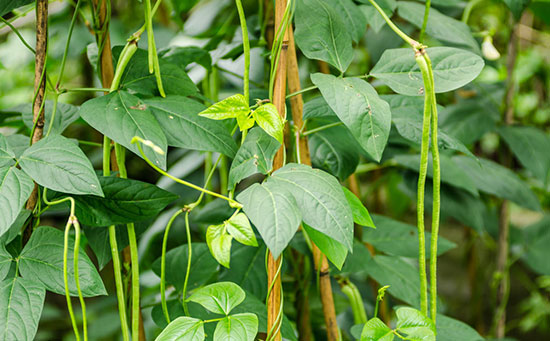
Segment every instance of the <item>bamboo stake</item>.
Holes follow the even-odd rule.
[[[327,330],[327,340],[331,341],[335,341],[339,339],[339,335],[329,271],[329,266],[327,258],[316,245],[312,241],[312,249],[315,267],[319,274],[319,279],[320,295],[322,303],[325,322]],[[300,163],[304,164],[311,165],[311,161],[308,144],[307,136],[299,136],[304,124],[303,119],[303,103],[302,94],[290,98],[292,112],[292,116],[295,127],[296,140],[298,147],[300,158]],[[296,51],[292,27],[289,27],[288,32],[289,39],[288,52],[288,89],[291,94],[301,90]]]
[[[44,119],[44,101],[46,81],[46,73],[45,66],[47,54],[48,16],[48,0],[37,0],[36,5],[36,41],[34,90],[33,115],[34,128],[31,139],[31,145],[39,141],[43,137]],[[35,181],[33,190],[26,204],[26,209],[33,211],[37,203],[38,197],[38,186]],[[32,233],[32,224],[29,224],[23,234],[23,246],[29,240]]]
[[[270,340],[281,341],[280,326],[282,322],[282,313],[281,294],[282,290],[281,281],[280,270],[282,259],[280,255],[276,260],[273,257],[270,251],[268,254],[268,283],[272,284],[270,293],[267,300],[268,314],[268,332]],[[273,103],[276,107],[280,116],[284,119],[286,115],[285,96],[286,98],[286,73],[288,42],[288,31],[285,31],[282,46],[275,76],[273,92]],[[281,26],[284,13],[286,9],[286,0],[276,0],[275,5],[275,32],[277,32]],[[284,146],[283,144],[274,157],[273,168],[275,171],[284,165]]]

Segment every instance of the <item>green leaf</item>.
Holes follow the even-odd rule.
[[[458,167],[455,163],[452,158],[442,153],[440,157],[441,177],[441,181],[452,186],[463,189],[476,197],[479,197],[479,193],[475,184],[470,177],[467,172]],[[394,157],[393,160],[398,164],[417,173],[420,165],[420,155],[401,154]],[[428,161],[428,175],[430,179],[433,175],[433,169],[432,158],[430,157]]]
[[[258,318],[255,314],[249,313],[244,313],[242,314],[237,314],[226,317],[218,322],[214,334],[214,340],[219,341],[230,341],[234,340],[247,341],[254,341],[258,330]]]
[[[0,281],[4,280],[7,275],[8,275],[13,259],[11,255],[6,249],[4,244],[0,242]]]
[[[333,118],[337,117],[336,114],[328,104],[323,96],[317,96],[305,103],[303,109],[303,119],[308,120],[314,118]]]
[[[408,340],[415,341],[436,341],[435,332],[435,327],[432,320],[424,315],[418,310],[408,307],[403,307],[396,310],[397,319],[397,331],[406,335]]]
[[[14,158],[15,158],[15,154],[11,149],[6,138],[1,134],[0,135],[0,167],[9,166],[13,165],[15,163]]]
[[[222,265],[228,269],[230,265],[231,246],[232,240],[232,236],[226,232],[225,223],[220,225],[212,225],[208,227],[206,234],[206,240],[211,253],[216,260]]]
[[[188,291],[205,284],[217,271],[218,267],[218,263],[212,256],[206,243],[192,243],[192,258],[189,278],[188,283]],[[188,245],[184,244],[167,252],[166,257],[166,282],[175,286],[179,292],[182,290],[187,270],[188,256]],[[160,278],[161,268],[161,262],[160,257],[152,264],[152,269]]]
[[[445,44],[457,46],[461,47],[465,47],[479,54],[480,50],[479,45],[473,36],[467,24],[443,14],[434,8],[431,8],[426,28],[426,34],[440,41]],[[398,12],[400,16],[411,23],[418,28],[421,28],[423,24],[425,5],[407,1],[398,1]]]
[[[437,341],[453,341],[457,340],[480,341],[485,340],[476,330],[464,323],[458,320],[442,315],[438,314],[436,319],[437,333]]]
[[[226,223],[227,232],[234,238],[239,242],[245,245],[254,246],[259,246],[257,241],[253,230],[247,217],[244,213],[240,213],[235,216],[231,217]]]
[[[399,134],[406,139],[419,145],[420,145],[422,139],[423,119],[423,109],[416,107],[417,111],[411,108],[409,111],[399,110],[392,111],[393,115],[392,119]],[[455,138],[449,135],[444,131],[439,128],[438,131],[438,144],[440,149],[449,149],[461,152],[469,156],[473,159],[476,158],[468,148],[461,142]]]
[[[91,163],[79,147],[66,138],[60,135],[50,135],[37,142],[25,151],[19,160],[22,169],[35,181],[40,185],[61,192],[73,194],[88,194],[102,196],[104,195],[97,177]]]
[[[532,0],[501,0],[509,7],[510,11],[514,14],[515,19],[519,21],[524,10],[529,4]]]
[[[353,218],[355,223],[362,226],[376,228],[367,209],[356,195],[348,189],[344,187],[342,187],[347,200],[352,212]]]
[[[359,6],[367,20],[368,25],[378,34],[382,28],[386,23],[384,19],[375,7],[367,0],[359,0],[363,5]],[[397,6],[396,0],[378,0],[377,3],[382,9],[387,16],[391,18]]]
[[[301,225],[309,237],[328,259],[340,270],[341,270],[346,258],[348,251],[347,247],[333,239],[318,231],[310,227],[306,224]]]
[[[302,214],[303,221],[311,227],[343,244],[351,250],[353,238],[353,216],[342,188],[336,178],[324,172],[305,165],[291,163],[278,170],[268,179],[267,183],[271,183],[275,186],[285,189],[293,195]]]
[[[232,309],[242,303],[246,296],[244,291],[237,285],[231,282],[217,282],[196,290],[187,300],[201,305],[209,311],[219,314],[228,315]]]
[[[253,111],[253,117],[257,124],[268,134],[277,140],[279,143],[283,144],[283,137],[284,123],[279,114],[276,107],[272,103],[262,105]]]
[[[322,60],[334,66],[342,73],[348,68],[353,58],[352,37],[346,24],[338,11],[334,9],[334,3],[326,0],[304,0],[297,3],[294,17],[296,26],[295,35],[296,43],[307,58]]]
[[[111,177],[99,177],[99,181],[104,194],[104,198],[87,195],[76,195],[72,196],[75,200],[76,207],[75,214],[83,225],[90,226],[106,226],[124,224],[147,220],[157,216],[167,205],[176,200],[179,196],[151,184],[131,179],[125,179],[113,176]],[[66,196],[59,193],[54,198],[64,197]]]
[[[31,3],[35,1],[31,0],[3,0],[0,4],[0,16],[3,16],[8,13],[14,9],[18,8]]]
[[[211,70],[212,64],[212,59],[208,51],[195,46],[187,46],[183,47],[177,46],[172,46],[159,52],[159,57],[168,62],[179,66],[184,67],[188,66],[189,64],[196,63],[202,66],[207,70]]]
[[[434,76],[435,88],[436,93],[448,92],[461,87],[469,83],[476,78],[484,67],[484,62],[481,57],[471,52],[455,48],[445,47],[433,47],[426,50],[431,59]],[[385,51],[378,62],[371,71],[370,75],[381,80],[393,90],[397,93],[410,96],[418,96],[424,94],[423,82],[421,72],[415,60],[414,53],[410,48],[403,48],[401,49],[390,49]]]
[[[162,149],[166,154],[167,146],[166,138],[161,127],[146,105],[139,98],[124,91],[117,91],[106,95],[92,99],[84,103],[81,107],[80,114],[83,119],[94,128],[114,141],[125,147],[141,157],[137,146],[131,143],[132,138],[136,136],[149,141]],[[163,169],[166,167],[166,155],[159,155],[149,147],[143,147],[144,153],[154,164]]]
[[[541,130],[535,127],[503,126],[498,129],[499,133],[503,138],[521,164],[543,183],[547,184],[550,179],[550,157],[548,152],[550,149],[550,137]]]
[[[143,49],[138,49],[133,56],[126,68],[121,80],[121,88],[129,89],[141,94],[151,96],[155,96],[159,95],[155,74],[150,73],[148,67],[148,52]],[[161,58],[159,62],[161,78],[166,95],[175,95],[186,96],[198,93],[198,89],[185,71],[183,65],[179,65],[173,64]],[[119,55],[123,46],[118,46],[113,49],[113,55]]]
[[[79,118],[79,107],[66,103],[58,103],[57,106],[56,113],[50,134],[61,134],[68,126]],[[33,126],[33,113],[32,104],[25,104],[16,108],[16,110],[21,112],[22,114],[24,124],[31,130]],[[44,113],[45,115],[44,128],[45,133],[49,128],[53,111],[53,101],[47,100],[44,105]]]
[[[368,275],[373,278],[376,282],[390,286],[387,291],[394,297],[415,307],[419,305],[420,299],[420,293],[419,289],[420,285],[418,271],[416,267],[398,257],[378,255],[365,262],[364,267]],[[377,232],[381,231],[381,225],[377,223]]]
[[[4,244],[7,245],[17,237],[21,231],[23,226],[31,214],[31,211],[27,209],[22,209],[15,220],[5,233],[0,237],[0,244]]]
[[[268,174],[272,169],[273,158],[280,147],[280,143],[259,128],[254,128],[249,131],[244,142],[239,149],[231,165],[229,173],[229,180],[228,187],[232,189],[238,183],[245,178],[256,173]]]
[[[27,341],[34,340],[37,330],[44,303],[45,293],[44,287],[38,282],[29,278],[14,277],[6,279],[0,282],[0,301],[5,303],[0,304],[0,338],[3,340],[16,340]]]
[[[245,97],[241,94],[235,94],[235,95],[228,97],[220,102],[216,103],[199,113],[199,116],[205,117],[214,120],[222,120],[231,118],[246,117],[250,113],[250,109]]]
[[[205,339],[204,326],[204,322],[198,319],[190,317],[179,317],[171,322],[159,335],[155,340],[158,341],[177,341],[181,340],[192,341],[202,341]]]
[[[63,264],[64,232],[55,228],[46,226],[41,226],[33,232],[32,236],[20,255],[19,265],[19,269],[23,277],[33,278],[41,282],[48,290],[61,295],[65,295],[65,287],[63,279]],[[79,274],[81,290],[84,297],[89,297],[107,294],[100,275],[82,247],[79,250]],[[72,236],[69,240],[67,270],[68,268],[68,277],[69,289],[71,296],[77,296],[73,265],[74,239]]]
[[[200,116],[197,114],[205,109],[204,105],[194,100],[180,96],[170,95],[165,98],[157,97],[143,100],[156,118],[167,138],[168,145],[178,147],[204,151],[219,152],[230,157],[234,156],[237,150],[237,146],[225,125]]]
[[[499,107],[494,105],[488,98],[472,98],[474,99],[463,100],[458,103],[447,106],[439,114],[439,127],[465,144],[468,145],[475,143],[485,134],[495,130],[496,123],[500,118],[500,111]]]
[[[540,203],[537,197],[525,182],[524,182],[512,171],[490,160],[480,158],[479,162],[467,157],[461,156],[456,156],[452,158],[458,166],[468,173],[479,190],[499,197],[513,201],[519,205],[535,211],[541,211]]]
[[[345,24],[346,23],[352,39],[355,43],[359,42],[363,37],[366,30],[367,22],[365,17],[354,2],[351,0],[339,0],[341,1],[331,2],[332,7],[338,14]]]
[[[369,320],[365,325],[362,331],[361,336],[361,341],[392,341],[394,338],[393,330],[389,328],[386,324],[379,319],[375,317]]]
[[[267,182],[263,184],[254,184],[242,192],[237,196],[237,200],[243,204],[243,210],[258,230],[267,246],[272,253],[274,258],[277,258],[286,247],[296,232],[301,222],[302,218],[299,208],[294,197],[288,189],[275,183]]]
[[[548,246],[550,242],[550,220],[550,216],[544,216],[541,220],[522,229],[524,240],[524,252],[521,256],[523,261],[538,274],[550,276],[550,262],[548,262],[550,255]]]
[[[343,126],[336,126],[319,131],[308,136],[308,140],[311,160],[314,167],[322,169],[336,176],[342,181],[348,178],[356,169],[359,162],[359,149],[356,141],[347,128]],[[325,119],[321,120],[308,121],[308,129],[313,129],[334,121]]]
[[[239,244],[233,245],[231,257],[233,261],[231,269],[223,269],[218,278],[221,281],[230,281],[235,283],[248,292],[259,298],[264,299],[267,293],[267,276],[265,266],[265,256],[266,248],[264,243],[260,243],[260,247],[250,247]]]
[[[389,136],[389,132],[391,127],[391,114],[389,105],[379,97],[375,90],[370,84],[363,80],[358,78],[338,78],[334,76],[317,73],[310,76],[313,83],[318,86],[324,98],[340,119],[350,130],[352,134],[369,155],[376,161],[380,161]]]
[[[363,241],[369,243],[378,250],[388,254],[399,256],[415,258],[418,257],[418,233],[416,227],[381,215],[372,215],[377,228],[376,230],[366,229],[363,232]],[[457,246],[445,238],[439,236],[438,241],[438,256]],[[430,240],[431,233],[426,232],[426,240]],[[428,256],[430,252],[429,245],[426,245],[426,253]]]
[[[5,167],[0,169],[0,237],[6,233],[17,217],[26,201],[30,195],[34,187],[32,179],[24,172],[14,167]]]

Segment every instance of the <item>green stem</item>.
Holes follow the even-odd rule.
[[[166,257],[166,253],[168,238],[169,233],[172,225],[175,219],[184,211],[180,209],[171,217],[166,227],[163,239],[161,259],[161,279],[160,284],[161,304],[164,316],[168,324],[171,322],[169,315],[166,299],[165,288],[166,288],[165,281]]]
[[[422,45],[407,35],[397,27],[380,7],[374,0],[369,0],[369,1],[375,8],[383,18],[391,29],[398,35],[407,43],[413,47],[414,49],[418,49],[422,47]]]
[[[275,38],[271,52],[271,62],[269,84],[269,97],[270,101],[273,101],[273,90],[275,78],[276,71],[279,64],[279,58],[283,42],[284,37],[284,33],[287,29],[292,17],[293,13],[293,9],[291,5],[292,1],[288,0],[286,6],[285,11],[282,18],[281,23],[278,29],[275,34]]]
[[[441,204],[440,199],[441,173],[439,152],[438,143],[438,117],[436,97],[435,92],[433,70],[431,60],[426,52],[424,58],[428,67],[428,71],[431,88],[429,92],[430,96],[432,110],[431,129],[431,147],[433,163],[433,195],[432,218],[431,244],[430,257],[430,282],[431,316],[434,323],[436,323],[437,307],[437,250],[440,216],[440,208]]]
[[[79,223],[77,219],[73,214],[70,218],[75,229],[75,242],[73,259],[74,261],[74,267],[75,283],[81,305],[83,322],[83,329],[84,341],[88,341],[87,323],[86,308],[84,299],[82,294],[79,277],[79,273],[78,258],[80,243],[80,227]]]
[[[140,300],[139,273],[139,263],[137,242],[134,223],[128,223],[127,227],[129,242],[131,262],[131,280],[132,302],[131,326],[132,332],[132,340],[139,340],[139,332]],[[117,143],[115,143],[115,152],[120,178],[125,179],[127,178],[127,170],[125,164],[125,148]]]
[[[182,302],[184,310],[186,316],[190,316],[186,301],[188,282],[190,276],[192,256],[192,243],[190,230],[189,219],[189,215],[190,211],[188,210],[185,215],[185,221],[186,233],[188,248],[188,259],[185,278],[182,293]]]
[[[58,93],[55,93],[54,98],[52,112],[48,128],[45,137],[49,136],[50,133],[52,129],[55,119],[57,110],[59,95]]]
[[[117,64],[115,73],[110,87],[109,92],[112,92],[118,90],[124,72],[128,64],[132,57],[138,49],[137,42],[136,40],[130,40],[125,46],[122,51]]]
[[[102,88],[62,88],[58,90],[62,93],[67,92],[109,92],[110,89]]]
[[[425,185],[427,174],[431,116],[431,91],[432,91],[428,68],[425,60],[421,53],[417,53],[416,61],[419,66],[423,76],[425,92],[425,98],[421,150],[421,159],[420,164],[417,194],[417,222],[419,246],[419,268],[421,305],[421,312],[428,317],[427,279],[426,272],[425,238],[424,211]]]
[[[23,45],[28,49],[34,54],[36,54],[36,52],[34,48],[32,48],[22,36],[18,30],[8,21],[1,16],[0,17],[0,21],[1,21],[9,27],[17,36]]]
[[[314,133],[328,129],[334,127],[339,126],[343,124],[342,122],[335,122],[323,126],[306,131],[301,134],[303,136],[307,136]]]
[[[184,185],[199,191],[222,199],[228,201],[231,206],[236,208],[240,208],[243,206],[236,201],[223,195],[208,190],[200,187],[184,180],[177,178],[164,171],[151,162],[147,157],[143,151],[141,144],[143,141],[140,137],[135,137],[132,139],[132,143],[137,144],[140,153],[145,161],[155,170],[159,173],[171,179],[176,182]]]
[[[69,28],[63,56],[56,86],[56,89],[58,89],[61,83],[64,72],[65,67],[69,49],[69,47],[72,35],[78,14],[79,8],[80,8],[81,0],[78,0],[76,4],[74,12]]]
[[[425,9],[423,22],[420,33],[419,38],[420,42],[424,41],[424,38],[428,21],[430,8],[431,6],[431,0],[426,0],[425,5]]]
[[[475,6],[483,1],[484,0],[470,0],[466,6],[463,13],[461,20],[462,22],[467,24],[468,21],[472,10]]]
[[[119,314],[123,339],[125,341],[129,341],[130,339],[127,323],[126,307],[125,300],[124,287],[121,272],[121,267],[117,242],[116,237],[116,229],[114,225],[108,227],[109,235],[109,239],[113,264],[113,267],[118,305]],[[110,176],[110,165],[111,143],[110,139],[106,136],[104,136],[103,151],[103,176]]]
[[[292,93],[287,95],[286,98],[287,99],[289,99],[293,97],[304,93],[310,91],[317,89],[318,89],[318,87],[314,85],[315,86],[308,87]]]
[[[239,17],[242,33],[244,56],[244,73],[243,77],[244,85],[244,89],[243,89],[247,104],[249,101],[249,84],[250,62],[250,47],[248,31],[247,27],[245,14],[243,9],[242,0],[235,0]]]

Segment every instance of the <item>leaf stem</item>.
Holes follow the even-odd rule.
[[[239,17],[242,33],[244,56],[244,73],[243,77],[244,89],[243,88],[245,98],[247,103],[249,102],[249,90],[250,58],[250,47],[248,31],[247,26],[246,19],[241,0],[235,0]]]
[[[184,185],[199,191],[222,199],[228,201],[231,206],[235,208],[240,208],[243,206],[236,201],[230,198],[212,191],[205,189],[184,180],[175,177],[164,171],[151,162],[148,158],[143,151],[141,144],[145,141],[137,136],[132,139],[132,143],[137,145],[139,151],[145,161],[155,170],[159,173],[171,179],[176,182]]]
[[[69,49],[69,47],[72,35],[78,14],[81,2],[81,0],[78,0],[76,4],[74,12],[69,28],[63,56],[57,82],[55,88],[56,89],[58,89],[61,83],[65,68],[67,58]]]
[[[172,216],[168,222],[165,231],[163,239],[162,247],[161,262],[161,278],[160,285],[161,305],[165,318],[168,324],[171,322],[167,306],[165,290],[166,285],[165,284],[165,279],[166,257],[166,251],[169,233],[172,225],[175,220],[183,211],[182,209],[178,209]]]
[[[419,38],[420,42],[424,41],[424,38],[428,21],[429,17],[429,13],[431,5],[431,0],[426,0],[425,4],[425,8],[424,17],[420,33]]]
[[[397,27],[380,7],[374,0],[369,0],[369,1],[381,15],[391,29],[407,43],[414,49],[420,49],[423,45],[410,37]]]
[[[307,136],[317,132],[321,131],[334,127],[342,125],[343,123],[339,121],[340,122],[336,122],[332,123],[316,128],[306,131],[301,134],[303,136]]]
[[[72,304],[69,287],[68,276],[68,249],[69,233],[72,222],[70,218],[66,225],[64,235],[63,265],[63,277],[65,289],[65,293],[67,304],[67,306],[72,325],[76,340],[80,341],[80,336],[77,323],[75,317],[73,310]]]
[[[314,85],[315,86],[308,87],[295,92],[291,93],[287,95],[286,94],[286,99],[289,99],[293,97],[304,93],[310,91],[317,89],[318,89],[318,87]]]

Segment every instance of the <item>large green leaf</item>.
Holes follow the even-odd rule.
[[[465,47],[479,54],[479,45],[473,37],[472,33],[467,25],[462,22],[443,14],[434,8],[431,8],[426,28],[426,33],[436,39],[446,44],[456,46]],[[418,28],[422,28],[424,17],[425,5],[407,1],[399,1],[397,6],[399,15],[414,25]]]
[[[52,128],[50,134],[61,134],[68,126],[79,118],[79,113],[78,115],[79,108],[73,105],[65,103],[58,103]],[[17,111],[21,111],[24,123],[31,130],[33,126],[33,110],[31,104],[26,104],[21,106],[17,107]],[[44,105],[44,113],[45,117],[44,126],[45,133],[50,127],[53,110],[53,101],[48,100]]]
[[[218,322],[214,334],[214,339],[217,341],[231,341],[235,340],[244,341],[254,341],[258,330],[258,317],[252,313],[242,313],[228,316]]]
[[[334,76],[317,73],[310,76],[313,83],[318,86],[324,98],[340,119],[350,130],[359,143],[375,161],[380,161],[389,136],[389,132],[391,127],[391,113],[389,105],[379,97],[375,90],[370,84],[363,80],[358,78],[338,78]]]
[[[228,315],[232,309],[242,303],[246,296],[244,291],[236,284],[232,282],[217,282],[196,290],[187,300],[193,302],[201,304],[205,308],[212,312],[219,314]]]
[[[230,266],[230,260],[231,252],[232,236],[227,233],[225,227],[225,223],[220,225],[212,225],[208,227],[206,234],[206,241],[211,253],[218,263],[229,269]]]
[[[550,275],[550,262],[547,261],[550,257],[550,251],[548,247],[550,240],[550,217],[546,216],[534,224],[530,225],[523,229],[524,241],[524,252],[522,255],[522,260],[532,269],[536,272],[542,275]]]
[[[504,126],[498,129],[500,134],[506,142],[516,157],[526,169],[527,169],[542,182],[546,184],[549,180],[550,172],[550,137],[541,130],[534,127]]]
[[[305,56],[311,59],[318,59],[326,62],[332,65],[342,72],[346,71],[353,58],[352,38],[350,33],[348,27],[341,16],[340,12],[335,9],[333,3],[326,0],[304,0],[297,3],[294,17],[296,26],[295,35],[296,43]]]
[[[211,254],[206,243],[192,243],[192,258],[188,285],[188,289],[191,290],[200,286],[207,282],[211,276],[217,272],[218,264]],[[175,286],[178,291],[182,289],[184,284],[188,260],[188,245],[184,244],[167,252],[166,257],[166,282]],[[161,261],[159,257],[152,265],[152,269],[160,278],[161,268]]]
[[[392,111],[393,116],[392,119],[399,134],[406,139],[419,145],[420,145],[422,139],[423,119],[423,115],[421,110],[415,110],[411,109],[407,111],[403,110],[398,110]],[[463,143],[439,128],[438,135],[438,145],[440,149],[449,149],[458,151],[468,155],[475,160],[475,157],[467,147]]]
[[[126,179],[114,177],[99,177],[99,181],[104,194],[104,198],[87,195],[74,195],[76,206],[75,213],[81,223],[87,226],[106,226],[130,223],[147,220],[156,216],[169,204],[177,199],[179,196],[151,184],[131,179]],[[65,196],[59,193],[55,197]]]
[[[161,127],[146,105],[137,97],[125,91],[117,91],[104,96],[95,98],[84,103],[81,107],[80,114],[83,119],[94,128],[114,141],[127,148],[141,157],[137,146],[131,143],[132,137],[137,136],[145,140],[149,140],[162,149],[166,154],[167,146],[166,138]],[[166,167],[166,155],[161,155],[147,147],[143,147],[144,153],[154,164],[163,169]]]
[[[15,163],[14,158],[15,158],[15,154],[10,147],[6,138],[1,134],[0,135],[0,167],[9,166],[10,166]]]
[[[206,109],[202,111],[199,115],[213,120],[222,120],[232,118],[245,117],[250,113],[250,109],[246,99],[242,94],[236,94],[226,98],[219,102],[212,105]]]
[[[0,282],[0,302],[4,302],[0,306],[0,340],[7,340],[29,341],[34,340],[44,303],[45,293],[44,287],[34,279],[28,278],[15,277],[6,279]]]
[[[352,192],[348,188],[342,187],[347,200],[352,212],[353,218],[355,223],[362,226],[376,228],[366,207],[362,203],[360,199]]]
[[[484,64],[483,59],[477,55],[468,51],[455,48],[445,47],[433,47],[426,50],[431,59],[434,76],[435,90],[438,93],[448,92],[461,87],[469,83],[477,77],[483,68]],[[378,62],[371,71],[370,75],[381,80],[397,93],[410,96],[418,96],[424,94],[423,82],[421,72],[415,60],[414,53],[410,48],[404,48],[400,49],[390,49],[385,51]]]
[[[159,335],[155,340],[158,341],[184,341],[182,340],[191,341],[203,341],[205,337],[204,329],[204,325],[203,321],[195,318],[185,316],[183,317],[179,317],[171,322]]]
[[[207,70],[211,70],[212,66],[212,59],[208,51],[203,49],[196,46],[171,46],[159,52],[159,57],[168,62],[184,67],[188,66],[189,64],[196,63],[202,66]],[[199,0],[194,0],[192,1],[196,2]]]
[[[394,337],[393,330],[389,328],[386,324],[379,319],[375,317],[369,320],[365,325],[361,333],[361,341],[393,341]]]
[[[325,100],[323,96],[317,96],[310,100],[305,103],[303,109],[303,119],[308,120],[314,118],[333,118],[337,117],[335,113]]]
[[[372,215],[373,219],[377,229],[365,229],[363,232],[363,241],[372,245],[378,250],[388,254],[399,256],[416,258],[418,255],[418,235],[416,227],[381,215]],[[438,237],[438,256],[455,247],[455,244],[443,237]],[[431,233],[426,232],[426,240],[430,240]],[[426,245],[426,254],[429,255],[430,250],[428,245]]]
[[[441,180],[442,182],[465,190],[474,196],[478,197],[479,195],[476,185],[471,179],[467,172],[456,166],[452,158],[444,154],[440,154]],[[420,161],[420,155],[400,154],[402,155],[396,155],[393,159],[396,163],[413,171],[418,172]],[[433,168],[432,159],[430,156],[428,164],[428,175],[431,179],[433,175]]]
[[[403,307],[396,310],[397,319],[397,331],[405,334],[408,340],[415,341],[435,341],[436,339],[435,331],[436,329],[431,319],[424,315],[419,311],[413,308],[407,307]]]
[[[322,233],[310,227],[306,224],[301,225],[313,243],[319,248],[324,255],[340,270],[344,264],[348,251],[347,247],[333,239]]]
[[[353,215],[341,186],[335,178],[327,173],[310,167],[305,165],[291,163],[286,165],[272,174],[267,183],[271,183],[278,187],[286,188],[288,192],[292,193],[301,212],[303,221],[311,227],[338,241],[352,251],[353,237]]]
[[[352,40],[357,43],[362,39],[364,34],[366,30],[367,22],[365,17],[354,2],[351,0],[342,0],[338,1],[329,3],[333,8],[339,15],[343,22],[348,24],[347,27],[350,33]]]
[[[268,103],[263,105],[262,105],[253,111],[253,117],[258,126],[262,128],[265,132],[274,138],[280,143],[283,144],[284,132],[284,122],[281,118],[277,109],[274,104]]]
[[[436,322],[437,334],[437,341],[452,341],[459,340],[478,341],[482,341],[486,339],[482,338],[477,331],[465,323],[455,319],[442,315],[438,314]]]
[[[103,196],[103,192],[100,185],[91,163],[79,147],[66,138],[60,135],[50,135],[34,144],[22,154],[19,160],[22,169],[29,175],[40,185],[61,192],[73,194],[87,194]]]
[[[348,178],[355,170],[359,162],[359,151],[356,140],[352,136],[347,128],[342,126],[335,126],[315,133],[310,135],[308,139],[311,159],[313,166],[320,168],[336,176],[342,181]],[[314,128],[314,127],[326,122],[324,119],[322,123],[316,120],[315,124],[308,123],[309,130]]]
[[[510,170],[492,161],[485,159],[479,159],[479,162],[471,158],[460,156],[456,156],[452,158],[458,166],[468,173],[480,191],[495,195],[499,197],[513,201],[519,205],[538,212],[541,208],[539,200],[526,183],[521,180],[517,175]]]
[[[165,98],[157,97],[146,99],[144,101],[158,121],[167,138],[168,145],[185,148],[207,151],[219,152],[230,157],[234,156],[237,149],[236,143],[231,136],[225,125],[197,115],[205,109],[204,105],[194,100],[185,97],[172,95]]]
[[[4,244],[0,242],[0,281],[4,280],[4,279],[7,275],[10,269],[13,259],[11,255],[6,249]]]
[[[485,97],[483,98],[475,98],[461,101],[457,103],[445,107],[445,109],[439,113],[439,125],[441,129],[468,145],[478,141],[486,132],[494,131],[497,122],[500,118],[500,107]]]
[[[378,255],[371,259],[364,265],[368,275],[372,277],[374,280],[382,285],[389,285],[388,292],[393,296],[415,307],[419,305],[420,301],[420,290],[419,292],[420,283],[417,269],[414,266],[398,257]],[[378,226],[377,232],[380,228]]]
[[[233,216],[225,222],[226,228],[228,233],[239,242],[245,245],[254,246],[258,246],[258,244],[253,230],[247,217],[244,213],[238,213],[237,215]]]
[[[30,195],[34,187],[32,180],[29,176],[22,171],[14,167],[5,167],[0,169],[0,237],[9,229],[16,219],[24,204]]]
[[[19,213],[16,219],[3,235],[0,236],[0,244],[4,244],[7,245],[17,237],[21,231],[23,226],[31,214],[31,211],[27,209],[22,209]]]
[[[272,253],[274,258],[277,258],[286,247],[296,232],[300,224],[302,217],[296,201],[290,190],[285,187],[269,181],[263,184],[255,184],[249,187],[237,196],[237,200],[243,204],[243,210],[258,230],[268,248]]]
[[[229,173],[229,180],[228,187],[233,188],[238,182],[247,177],[256,173],[268,174],[272,168],[273,159],[277,151],[280,147],[280,143],[266,133],[260,128],[254,128],[249,131],[244,142],[239,149],[231,165]]]
[[[3,0],[0,4],[0,16],[2,16],[7,13],[17,8],[31,3],[35,1],[33,0]]]
[[[32,278],[42,283],[48,290],[61,295],[65,295],[65,287],[63,279],[63,266],[64,232],[55,228],[46,226],[42,226],[35,230],[22,252],[19,259],[19,269],[23,277]],[[101,278],[98,272],[93,264],[86,254],[83,248],[79,248],[79,271],[80,285],[83,297],[89,297],[107,294]],[[71,296],[77,296],[73,263],[74,239],[72,236],[69,240],[67,269],[68,273],[68,283]]]
[[[233,246],[231,255],[232,261],[232,267],[229,269],[223,269],[219,278],[220,281],[230,281],[235,283],[258,298],[264,299],[267,293],[267,278],[265,266],[265,255],[266,249],[265,244],[261,243],[260,247],[250,247],[237,244]]]
[[[149,72],[148,65],[148,54],[146,50],[138,49],[133,56],[126,68],[121,80],[121,87],[129,89],[144,95],[154,96],[159,94],[155,74]],[[189,77],[182,66],[174,64],[162,58],[159,61],[161,78],[166,95],[175,95],[186,96],[198,93],[198,89]],[[113,55],[118,55],[122,47],[117,46],[113,50]]]

